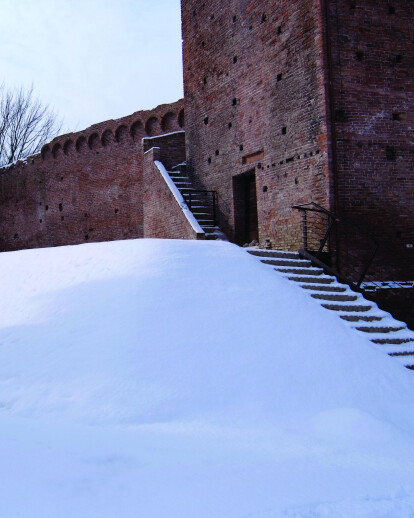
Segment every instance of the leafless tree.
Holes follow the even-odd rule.
[[[40,151],[41,147],[57,135],[61,129],[61,123],[57,119],[56,115],[49,107],[42,104],[39,99],[34,96],[33,87],[26,89],[22,88],[11,90],[0,84],[0,166],[2,166],[36,153]]]

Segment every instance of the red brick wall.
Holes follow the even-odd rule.
[[[328,0],[329,24],[329,55],[331,60],[333,129],[336,151],[337,210],[340,215],[373,228],[379,241],[387,243],[388,248],[381,251],[375,262],[371,277],[385,279],[414,279],[414,249],[406,247],[414,242],[414,139],[413,135],[414,113],[414,87],[413,80],[414,58],[414,3],[406,0],[379,1],[369,0]],[[353,264],[352,253],[357,240],[361,258],[364,254],[364,238],[358,240],[358,232],[350,230],[341,242],[342,269],[347,273]]]
[[[292,205],[313,200],[328,208],[331,204],[331,189],[329,173],[329,145],[327,137],[327,105],[325,94],[324,56],[321,24],[322,14],[318,2],[310,0],[268,0],[256,1],[236,0],[220,1],[187,0],[182,2],[184,73],[189,172],[200,187],[218,191],[220,224],[229,237],[238,240],[234,217],[237,212],[237,195],[233,188],[233,177],[255,170],[259,221],[259,237],[262,245],[269,238],[274,248],[297,249],[302,245],[300,214],[291,209]]]
[[[168,170],[186,160],[186,144],[185,133],[184,131],[180,131],[157,137],[148,137],[143,139],[143,153],[154,147],[159,149],[158,155],[160,160],[166,168]]]
[[[156,160],[160,161],[162,157],[167,158],[167,163],[171,161],[168,157],[165,148],[151,147],[144,155],[143,175],[144,179],[143,197],[144,201],[144,237],[159,238],[182,239],[191,239],[204,238],[204,234],[198,235],[186,217],[182,209],[164,179],[154,161]],[[182,155],[178,163],[183,160],[184,156]],[[177,156],[174,152],[174,161]]]
[[[173,104],[159,106],[155,110],[137,112],[127,117],[97,124],[84,131],[59,137],[43,148],[41,154],[30,158],[26,164],[20,163],[0,171],[0,250],[6,250],[74,244],[90,241],[101,241],[143,237],[142,137],[178,131],[183,124],[183,100]]]

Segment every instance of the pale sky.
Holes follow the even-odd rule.
[[[0,82],[8,86],[34,86],[35,92],[42,102],[50,104],[64,121],[62,132],[80,130],[95,123],[124,116],[141,109],[150,109],[160,104],[175,101],[183,96],[181,41],[180,0],[0,0]]]

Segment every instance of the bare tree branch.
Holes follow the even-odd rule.
[[[21,88],[16,90],[7,89],[4,84],[0,84],[0,166],[13,162],[39,152],[42,146],[53,138],[60,132],[62,124],[57,118],[56,114],[48,107],[43,105],[33,94],[33,86],[28,89]]]

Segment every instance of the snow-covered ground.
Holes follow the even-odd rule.
[[[0,517],[5,518],[277,518],[405,518],[414,517],[414,375],[349,328],[310,297],[238,247],[224,242],[136,240],[0,254],[1,287],[0,332]]]

